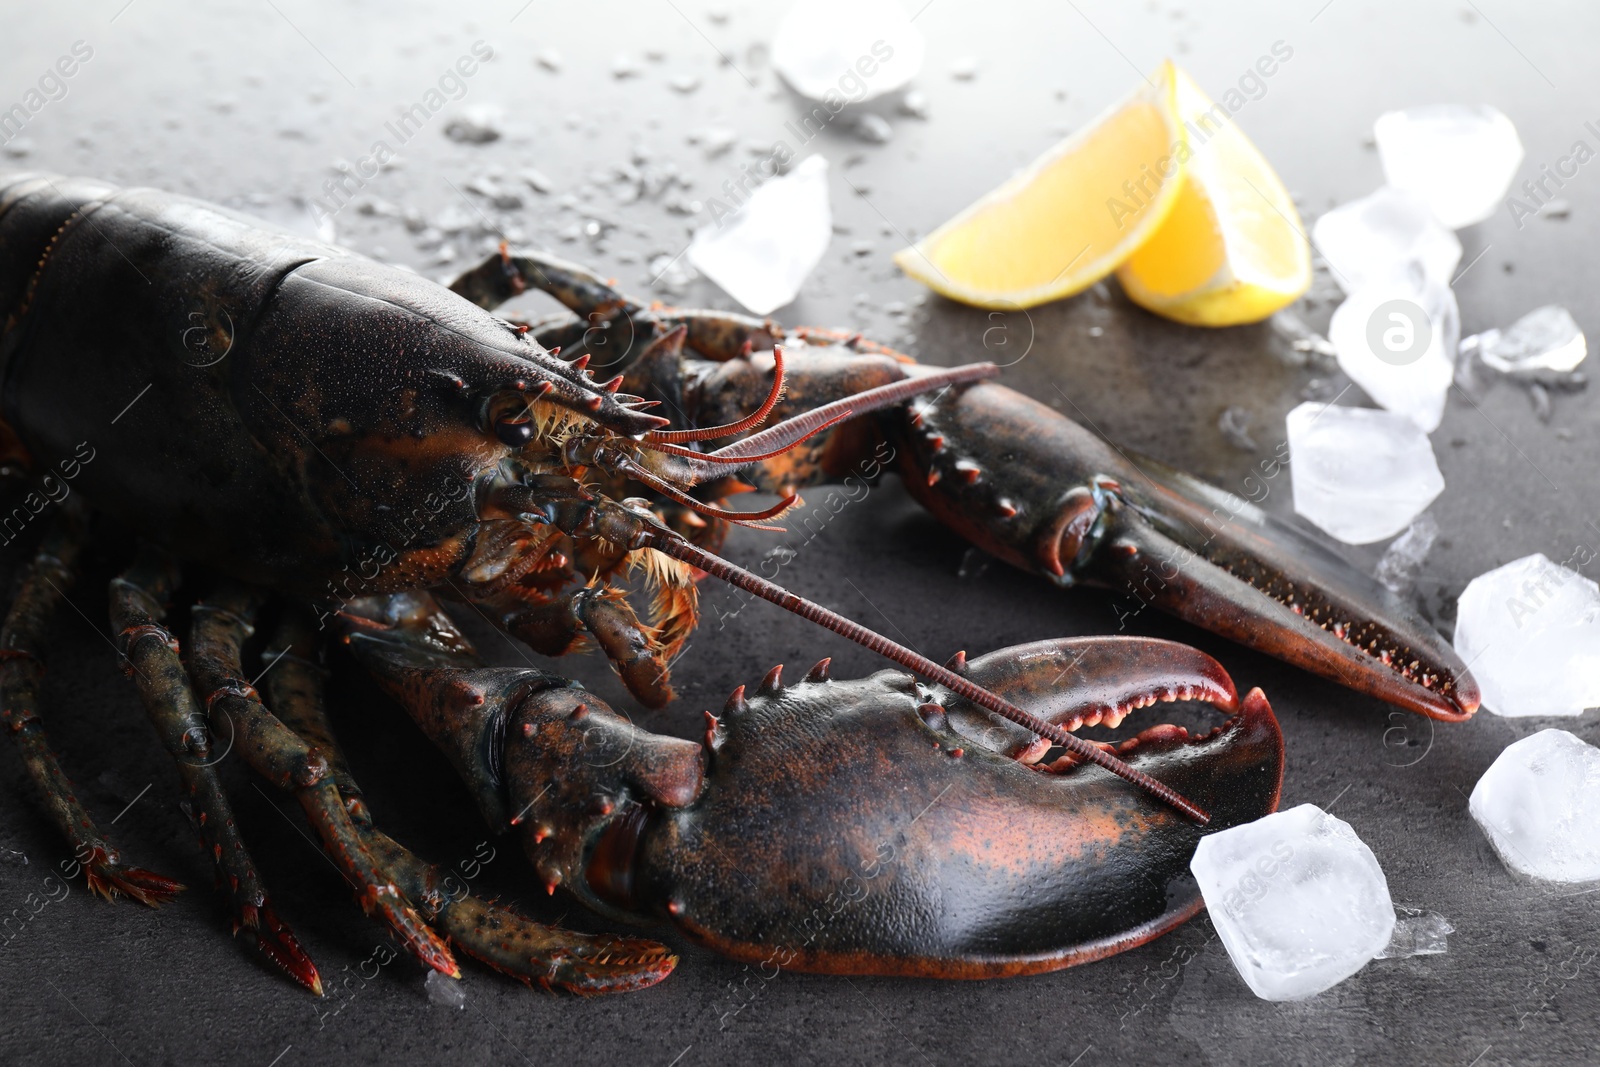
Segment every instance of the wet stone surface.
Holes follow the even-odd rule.
[[[1295,349],[1272,324],[1208,333],[1151,318],[1108,285],[1028,313],[984,312],[925,296],[888,258],[1096,114],[1170,53],[1212,92],[1250,82],[1237,120],[1299,197],[1306,219],[1377,188],[1382,174],[1368,135],[1380,112],[1426,102],[1489,103],[1513,118],[1528,154],[1518,181],[1557,165],[1588,132],[1600,76],[1588,53],[1600,13],[1495,11],[1493,28],[1470,6],[1083,4],[972,8],[936,0],[916,19],[929,48],[909,106],[893,91],[818,127],[767,61],[781,4],[385,4],[111,2],[13,7],[0,38],[0,109],[11,107],[80,39],[94,51],[0,151],[0,166],[78,173],[201,196],[333,234],[354,249],[444,279],[509,238],[591,264],[637,294],[731,308],[679,255],[782,142],[796,160],[817,150],[829,157],[835,239],[781,320],[858,329],[937,364],[996,359],[1012,385],[1128,445],[1289,515],[1288,474],[1264,477],[1289,410],[1305,399],[1332,400],[1349,384],[1322,352]],[[1395,900],[1449,917],[1449,952],[1376,962],[1322,996],[1289,1006],[1258,1001],[1239,979],[1206,918],[1115,959],[1052,975],[982,984],[764,974],[683,946],[679,972],[650,992],[595,1000],[541,996],[465,962],[465,1007],[432,1009],[422,980],[308,840],[299,812],[226,761],[240,819],[279,906],[323,971],[332,995],[318,1003],[229,936],[227,910],[179,803],[176,777],[105,642],[105,588],[119,554],[108,542],[55,627],[46,700],[52,739],[87,802],[130,857],[193,887],[161,911],[91,901],[79,882],[45,884],[67,852],[36,814],[15,755],[0,753],[0,853],[30,862],[0,862],[0,912],[29,915],[0,946],[0,1059],[31,1064],[587,1063],[1014,1063],[1043,1056],[1060,1063],[1566,1063],[1587,1060],[1600,1040],[1596,895],[1514,881],[1469,816],[1466,797],[1500,750],[1545,724],[1488,716],[1450,727],[1388,708],[1150,612],[1130,623],[1141,633],[1191,642],[1218,657],[1241,685],[1265,687],[1282,722],[1288,752],[1283,804],[1315,803],[1351,824],[1380,860]],[[1115,632],[1117,617],[1104,594],[1063,594],[1002,565],[962,567],[967,547],[921,511],[893,479],[855,500],[776,535],[737,530],[727,554],[749,567],[785,545],[781,581],[937,657],[1055,636]],[[1414,584],[1423,612],[1449,631],[1455,598],[1473,576],[1538,551],[1554,560],[1593,559],[1600,542],[1600,402],[1592,391],[1555,395],[1546,424],[1520,390],[1502,385],[1470,400],[1452,388],[1434,443],[1447,488],[1430,509],[1441,531]],[[1497,213],[1465,232],[1455,288],[1465,336],[1559,303],[1592,335],[1600,326],[1600,172],[1584,166],[1560,188],[1560,215]],[[681,699],[663,713],[638,711],[592,658],[561,663],[648,728],[693,737],[733,686],[831,654],[839,678],[878,669],[867,653],[729,590],[709,589],[705,622],[676,668]],[[407,721],[345,662],[333,690],[337,723],[379,821],[415,851],[447,864],[468,858],[485,834],[465,791]],[[509,840],[472,886],[549,921],[606,930],[566,897],[548,898]],[[1325,337],[1339,287],[1324,270],[1294,314]],[[400,143],[387,124],[437,90],[444,103]],[[522,652],[465,619],[495,662],[520,664]],[[857,110],[882,116],[894,130],[889,143],[862,140]],[[331,217],[306,209],[346,176],[357,175]],[[1250,73],[1280,39],[1294,52],[1267,80]],[[1247,416],[1252,453],[1218,425],[1232,408]],[[1560,723],[1588,742],[1600,741],[1594,713]],[[494,56],[452,75],[482,40]],[[1383,545],[1345,550],[1370,569]],[[447,136],[456,119],[494,140]],[[376,141],[398,153],[374,172]]]

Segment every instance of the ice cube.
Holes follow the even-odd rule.
[[[1456,930],[1443,916],[1430,911],[1397,906],[1395,927],[1389,942],[1376,958],[1383,959],[1396,959],[1424,955],[1439,955],[1448,952],[1448,935]]]
[[[1382,407],[1408,417],[1430,434],[1441,422],[1449,388],[1454,376],[1460,324],[1457,302],[1451,288],[1413,268],[1406,275],[1393,278],[1386,284],[1357,291],[1336,309],[1330,321],[1329,334],[1340,368]]]
[[[1423,514],[1411,523],[1404,532],[1387,547],[1375,570],[1375,577],[1387,588],[1396,593],[1409,593],[1414,587],[1416,579],[1440,531],[1437,522],[1429,515]]]
[[[1514,872],[1537,879],[1569,883],[1600,880],[1600,751],[1567,731],[1548,728],[1509,745],[1482,776],[1470,796],[1469,810],[1506,866]]]
[[[779,22],[772,48],[772,63],[779,73],[796,92],[811,99],[859,102],[905,86],[916,76],[924,61],[925,43],[922,33],[912,23],[905,9],[893,0],[799,0]]]
[[[1301,1000],[1326,990],[1361,969],[1389,943],[1397,919],[1384,875],[1375,857],[1348,824],[1309,803],[1203,837],[1190,863],[1214,926],[1237,971],[1257,996],[1270,1000]]]
[[[1336,538],[1349,544],[1365,544],[1401,533],[1442,491],[1445,485],[1427,436],[1411,421],[1391,412],[1307,402],[1296,407],[1287,415],[1287,439],[1290,447],[1293,501],[1296,512]]]
[[[1312,227],[1312,242],[1329,265],[1335,279],[1348,294],[1381,283],[1403,271],[1410,262],[1420,263],[1426,276],[1449,284],[1463,251],[1457,237],[1436,220],[1424,200],[1414,194],[1386,186],[1363,198],[1346,203],[1322,215]]]
[[[454,979],[436,970],[429,970],[424,981],[426,992],[430,1004],[459,1010],[464,1009],[466,998],[465,991],[459,979]]]
[[[737,212],[697,230],[687,254],[694,267],[714,281],[752,313],[764,315],[794,299],[808,274],[822,258],[833,235],[827,180],[828,163],[821,155],[812,155],[786,176],[771,179],[757,188]]]
[[[1390,186],[1415,192],[1425,200],[1440,223],[1453,230],[1485,220],[1498,208],[1525,154],[1513,123],[1501,111],[1489,106],[1451,104],[1419,107],[1385,113],[1375,122],[1373,132],[1387,182]]]
[[[1502,716],[1575,716],[1590,707],[1600,707],[1600,587],[1595,582],[1536,553],[1473,578],[1458,600],[1454,645],[1481,686],[1483,707]]]
[[[1477,355],[1487,366],[1503,373],[1516,375],[1542,371],[1571,372],[1587,357],[1586,337],[1567,309],[1557,305],[1546,305],[1528,313],[1504,331],[1492,329],[1477,336]]]

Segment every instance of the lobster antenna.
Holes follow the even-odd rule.
[[[923,394],[992,378],[999,374],[999,368],[992,363],[978,363],[928,372],[856,393],[797,415],[708,454],[708,460],[750,459],[786,444],[791,445],[844,416],[859,415],[897,405]]]
[[[939,684],[977,704],[1043,737],[1127,780],[1202,826],[1209,824],[1209,815],[1170,787],[1125,763],[1110,753],[1060,727],[1034,715],[975,684],[955,672],[839,614],[796,595],[665,530],[648,528],[642,531],[642,546],[653,548],[820,625]]]

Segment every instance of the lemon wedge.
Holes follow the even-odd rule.
[[[1151,81],[916,244],[897,253],[894,260],[905,273],[951,299],[983,307],[1007,309],[1029,307],[1079,292],[1106,276],[1162,227],[1182,190],[1186,134],[1177,112],[1177,69],[1168,61]]]
[[[1225,108],[1215,105],[1185,73],[1177,72],[1177,110],[1188,131],[1187,177],[1161,227],[1118,268],[1117,276],[1131,300],[1155,313],[1182,323],[1206,326],[1225,326],[1260,321],[1295,300],[1308,289],[1311,277],[1309,247],[1296,208],[1278,176],[1235,124]]]

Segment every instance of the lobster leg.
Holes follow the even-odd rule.
[[[138,687],[147,712],[162,741],[174,759],[203,842],[230,892],[236,931],[243,928],[260,951],[304,986],[319,990],[317,972],[290,929],[279,920],[244,843],[219,776],[209,734],[180,659],[178,639],[162,624],[165,602],[179,580],[173,561],[149,548],[141,548],[134,564],[110,584],[110,616],[118,647]]]
[[[658,942],[585,935],[533,922],[514,912],[472,896],[452,874],[420,858],[375,827],[333,735],[324,705],[323,672],[308,658],[314,649],[311,631],[298,620],[290,619],[279,629],[270,657],[285,653],[282,665],[267,682],[271,700],[281,720],[326,755],[356,826],[379,863],[429,920],[447,933],[457,947],[490,966],[525,982],[582,994],[640,989],[669,974],[676,960]]]
[[[569,688],[567,680],[535,670],[486,668],[430,596],[401,594],[349,604],[343,619],[350,628],[350,647],[461,772],[490,825],[497,830],[523,823],[547,794],[583,793],[592,783],[576,780],[564,784],[553,780],[519,811],[509,813],[499,748],[524,737],[508,738],[510,721],[531,691]],[[374,830],[363,830],[391,872],[421,904],[436,910],[432,916],[471,955],[524,981],[584,994],[629,991],[653,985],[672,971],[678,959],[663,946],[650,940],[587,935],[541,924],[460,893],[451,894],[448,876]],[[287,691],[279,710],[290,720],[327,735],[317,678],[282,682]],[[595,761],[606,766],[624,762],[601,753]],[[304,632],[291,636],[297,649],[308,642]],[[551,890],[560,879],[542,871]],[[675,751],[687,743],[660,739]]]
[[[640,702],[651,708],[663,707],[674,698],[667,671],[668,652],[641,621],[626,598],[618,592],[599,587],[585,587],[555,599],[541,602],[518,601],[496,618],[501,627],[539,653],[553,657],[567,654],[583,635],[590,636],[608,658],[624,684]]]
[[[324,755],[283,724],[261,702],[253,685],[244,678],[240,663],[241,647],[254,631],[255,598],[236,585],[224,585],[195,606],[189,670],[201,692],[213,724],[220,716],[231,724],[236,747],[255,772],[296,798],[321,838],[326,853],[355,891],[364,911],[381,917],[410,951],[426,965],[453,977],[460,975],[449,950],[420,917],[400,889],[379,868],[360,837],[344,805]],[[309,987],[320,994],[320,982],[313,971]]]
[[[17,746],[29,776],[40,791],[48,816],[71,847],[90,890],[108,900],[120,893],[152,907],[171,900],[184,887],[155,873],[122,863],[118,850],[100,833],[78,797],[49,744],[38,709],[40,688],[44,671],[42,643],[44,632],[74,578],[84,539],[84,520],[75,507],[66,508],[53,522],[29,567],[0,633],[0,719]]]
[[[626,296],[588,269],[542,253],[511,253],[505,249],[456,279],[449,288],[486,309],[494,308],[532,288],[553,296],[582,320],[584,333],[562,350],[566,358],[591,353],[599,365],[626,368],[632,356],[661,335],[681,325],[686,328],[688,348],[708,359],[721,360],[741,352],[746,344],[757,350],[770,349],[784,334],[772,321],[723,311],[647,307]]]

